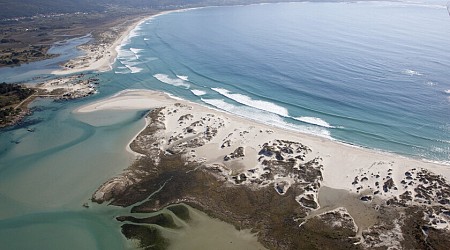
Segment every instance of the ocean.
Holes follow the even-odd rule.
[[[101,82],[98,94],[87,98],[68,102],[55,102],[44,98],[31,104],[34,112],[22,125],[0,131],[0,244],[2,249],[121,249],[130,247],[120,233],[120,225],[113,216],[129,213],[126,209],[93,205],[88,209],[82,207],[99,185],[127,167],[134,159],[124,148],[142,127],[144,111],[129,112],[111,111],[93,114],[74,114],[73,110],[82,105],[114,94],[125,89],[149,89],[165,91],[173,95],[265,123],[346,143],[407,156],[450,164],[450,17],[444,1],[430,1],[421,2],[288,3],[225,7],[213,7],[174,12],[148,19],[135,29],[118,50],[118,57],[111,71],[99,74]],[[39,76],[46,78],[59,59],[0,70],[0,77],[6,81],[27,81]],[[74,45],[89,39],[85,37],[54,47],[75,57]]]
[[[184,98],[259,121],[356,145],[430,160],[450,163],[450,83],[448,70],[450,66],[450,18],[444,3],[414,4],[386,2],[359,2],[355,3],[291,3],[198,9],[189,11],[168,14],[146,22],[133,32],[128,42],[122,48],[114,71],[119,77],[123,74],[130,76],[138,87],[163,90]]]

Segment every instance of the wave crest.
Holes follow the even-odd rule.
[[[327,129],[315,126],[306,126],[294,124],[286,122],[283,118],[276,114],[247,106],[239,106],[228,103],[223,100],[217,99],[208,99],[200,98],[203,102],[221,110],[253,120],[277,127],[291,130],[305,133],[319,136],[331,139],[330,133]]]
[[[289,114],[287,109],[283,107],[270,102],[259,100],[255,100],[248,96],[241,94],[233,94],[229,91],[225,89],[221,88],[211,88],[211,89],[220,94],[241,104],[272,113],[274,113],[284,117],[289,117]]]
[[[152,76],[161,82],[171,85],[179,87],[185,87],[186,89],[190,88],[190,84],[186,83],[184,80],[177,78],[170,78],[168,75],[164,74],[156,74]]]
[[[327,128],[335,128],[335,127],[329,124],[329,123],[322,119],[315,117],[296,117],[294,119],[302,122],[319,126]]]
[[[201,90],[192,89],[191,91],[194,95],[198,96],[202,96],[206,94],[206,92]]]

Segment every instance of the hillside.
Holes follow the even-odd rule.
[[[245,4],[268,2],[278,2],[289,1],[287,0],[130,0],[126,1],[120,0],[45,0],[13,0],[0,0],[0,20],[19,17],[29,17],[41,14],[73,13],[80,12],[101,12],[120,9],[139,8],[158,10],[167,9],[171,9],[183,7],[193,7],[211,5],[222,5]]]

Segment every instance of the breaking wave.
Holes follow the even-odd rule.
[[[234,94],[229,91],[225,89],[219,88],[211,88],[211,89],[220,94],[226,97],[244,105],[252,107],[256,109],[266,111],[268,112],[277,114],[284,117],[289,117],[289,114],[287,109],[285,108],[270,102],[259,100],[255,100],[248,96],[241,94]]]
[[[202,96],[206,94],[206,92],[201,90],[192,89],[191,91],[194,95],[198,96]]]
[[[189,81],[189,80],[188,76],[179,75],[175,75],[178,76],[176,77],[184,81]]]
[[[190,88],[190,84],[179,78],[170,78],[168,75],[164,74],[157,74],[153,75],[153,77],[162,82],[167,84],[179,87],[185,87],[186,89]]]
[[[322,119],[315,117],[296,117],[298,118],[294,118],[294,119],[302,122],[319,126],[327,128],[333,128],[335,127],[329,124],[329,123]]]
[[[276,114],[251,107],[247,106],[239,106],[228,103],[223,100],[217,99],[208,99],[200,98],[203,102],[221,110],[237,115],[270,125],[282,128],[301,132],[305,133],[319,136],[331,139],[330,133],[327,129],[315,126],[307,126],[294,124],[286,122],[283,118]]]

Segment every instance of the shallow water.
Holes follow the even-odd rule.
[[[90,35],[85,36],[71,39],[63,41],[57,43],[49,49],[48,53],[59,55],[56,57],[52,58],[41,61],[34,62],[26,64],[23,64],[19,67],[8,67],[0,68],[0,74],[2,82],[12,83],[17,82],[23,82],[32,83],[41,79],[33,79],[34,77],[39,76],[39,78],[43,78],[50,77],[53,70],[59,69],[60,65],[65,62],[72,58],[82,55],[81,51],[77,49],[77,46],[84,44],[88,42],[92,39]]]
[[[179,230],[164,232],[164,235],[170,240],[170,244],[169,248],[174,250],[179,249],[193,250],[198,249],[219,249],[224,250],[241,249],[256,250],[265,249],[257,240],[256,234],[252,234],[249,230],[238,231],[231,225],[216,219],[211,218],[204,213],[189,207],[190,215],[192,220],[185,224],[185,227]]]
[[[41,116],[44,120],[31,126],[36,132],[28,132],[25,127],[2,133],[1,141],[3,146],[10,145],[1,155],[0,172],[0,245],[13,249],[124,249],[124,240],[120,233],[119,224],[114,222],[114,214],[100,208],[95,209],[86,209],[82,206],[102,183],[118,173],[133,161],[133,155],[125,151],[125,146],[145,124],[142,118],[143,112],[114,112],[115,120],[101,121],[102,117],[110,117],[110,113],[100,113],[95,116],[72,115],[70,104],[68,109],[60,103],[50,103],[37,101],[34,105],[45,105],[59,110],[48,109],[35,113],[34,118]],[[10,143],[10,139],[21,143]]]
[[[340,207],[345,207],[354,220],[358,228],[358,234],[362,234],[362,231],[374,225],[378,221],[377,216],[379,216],[379,212],[375,208],[376,204],[375,202],[365,203],[360,200],[360,195],[356,195],[348,192],[348,190],[335,189],[324,186],[322,186],[319,191],[318,200],[320,207],[318,210],[312,212],[308,217],[312,217],[326,212],[331,211]]]

